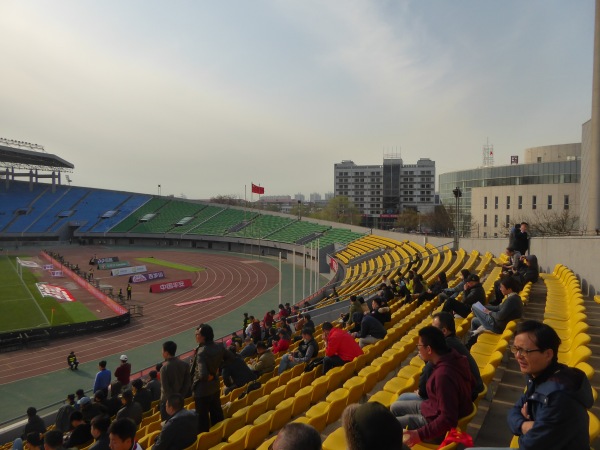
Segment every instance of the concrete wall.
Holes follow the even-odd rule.
[[[525,164],[542,162],[565,161],[569,158],[577,157],[581,157],[582,147],[580,143],[573,143],[569,144],[563,144],[534,147],[525,149],[524,154],[524,162]],[[541,158],[540,162],[537,158]]]
[[[530,251],[537,256],[542,271],[552,272],[556,264],[562,264],[573,270],[580,280],[582,285],[583,294],[595,295],[600,292],[600,275],[597,264],[600,260],[600,237],[582,236],[580,237],[533,237],[530,242]],[[508,239],[460,239],[460,246],[469,252],[475,249],[481,252],[490,251],[496,256],[502,253],[508,244]]]

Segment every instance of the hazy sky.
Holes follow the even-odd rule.
[[[495,165],[508,164],[510,155],[520,155],[528,147],[581,141],[581,125],[591,117],[594,0],[416,0],[314,1],[310,0],[168,1],[5,1],[0,1],[0,137],[38,143],[76,166],[71,178],[78,185],[156,194],[159,183],[163,193],[204,199],[219,194],[244,196],[244,186],[254,182],[265,187],[267,195],[333,191],[333,163],[350,159],[359,164],[381,164],[383,153],[400,152],[405,163],[415,163],[420,156],[436,160],[438,173],[482,165],[482,147],[488,137],[495,148]]]

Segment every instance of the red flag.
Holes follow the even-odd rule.
[[[251,192],[253,193],[260,194],[264,194],[264,187],[259,186],[252,183],[251,188]]]

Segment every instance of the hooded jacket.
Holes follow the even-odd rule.
[[[519,436],[519,448],[524,450],[550,448],[557,450],[566,449],[572,450],[589,449],[589,418],[587,410],[593,406],[594,401],[590,384],[584,372],[558,363],[553,363],[536,378],[528,376],[527,385],[525,392],[508,413],[508,426],[514,434]],[[522,435],[521,426],[526,420],[521,413],[521,409],[526,402],[530,418],[535,422],[533,426],[526,434]]]
[[[438,361],[435,365],[427,382],[426,389],[428,398],[421,403],[421,414],[429,423],[417,430],[421,440],[430,440],[442,437],[452,428],[457,426],[459,418],[466,416],[473,411],[471,396],[475,383],[467,359],[453,349],[449,353],[440,356]]]

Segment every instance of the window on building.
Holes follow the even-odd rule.
[[[569,208],[569,195],[564,195],[564,210],[568,210]]]
[[[498,225],[498,215],[494,215],[494,227],[496,227],[497,229]]]
[[[532,196],[532,209],[534,209],[534,211],[537,207],[537,196],[533,195],[535,196]]]
[[[499,205],[499,197],[497,196],[495,196],[495,202],[494,200],[495,208],[496,209],[498,209]]]
[[[506,227],[510,227],[510,215],[506,215]]]
[[[484,199],[484,209],[487,209],[488,200],[487,202],[487,196],[485,196]]]
[[[551,210],[552,208],[552,195],[548,195],[548,210]]]
[[[484,214],[483,219],[483,226],[486,227],[488,226],[487,219],[487,214]]]
[[[506,199],[506,209],[510,209],[510,200],[511,200],[510,196],[507,196]]]
[[[522,204],[523,198],[522,196],[518,196],[518,209],[522,209]]]

